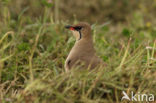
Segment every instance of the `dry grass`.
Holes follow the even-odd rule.
[[[76,103],[120,103],[123,89],[128,95],[131,91],[143,93],[150,93],[156,95],[156,29],[154,26],[155,20],[152,22],[146,23],[141,13],[135,12],[132,21],[125,24],[119,24],[107,23],[103,25],[95,24],[92,25],[93,31],[93,39],[98,55],[107,63],[107,67],[88,71],[71,70],[69,73],[65,73],[64,66],[65,59],[74,43],[74,39],[71,35],[71,33],[64,30],[64,25],[67,23],[62,21],[58,22],[53,22],[53,15],[49,14],[50,9],[46,7],[43,9],[44,13],[34,19],[34,17],[25,16],[26,10],[25,8],[16,19],[12,14],[11,10],[4,7],[6,11],[1,12],[0,29],[0,102],[5,103]],[[123,101],[123,103],[127,103],[127,101]]]

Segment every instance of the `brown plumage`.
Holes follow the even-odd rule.
[[[71,69],[72,68],[73,68],[77,67],[86,69],[88,68],[92,69],[102,64],[104,64],[102,60],[97,56],[96,57],[96,53],[95,50],[93,46],[93,42],[91,32],[91,27],[88,23],[82,22],[81,23],[74,25],[70,26],[66,26],[66,28],[71,30],[72,31],[74,36],[76,39],[75,45],[74,45],[67,58],[65,62],[65,70],[67,71]]]

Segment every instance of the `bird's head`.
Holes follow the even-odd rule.
[[[77,40],[81,40],[82,39],[89,38],[87,39],[91,38],[91,27],[88,23],[84,22],[80,22],[80,23],[73,25],[68,25],[64,27],[72,31],[74,36],[76,39]]]

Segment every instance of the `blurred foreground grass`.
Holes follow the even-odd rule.
[[[35,19],[32,19],[28,16],[24,16],[22,11],[16,20],[12,18],[8,11],[4,12],[4,15],[6,15],[0,23],[0,102],[5,103],[78,103],[120,103],[123,89],[128,95],[131,91],[143,93],[149,94],[148,93],[156,95],[156,27],[150,22],[144,22],[143,15],[136,11],[132,20],[125,24],[114,24],[110,23],[102,24],[92,24],[93,32],[93,39],[98,55],[106,62],[108,66],[99,70],[85,71],[72,70],[68,73],[65,73],[64,64],[66,58],[75,41],[70,32],[64,30],[64,25],[68,23],[62,21],[57,23],[53,21],[53,17],[49,14],[49,9],[45,8],[44,10],[44,14]],[[123,103],[127,103],[127,101],[123,101]],[[75,20],[74,23],[78,21]]]

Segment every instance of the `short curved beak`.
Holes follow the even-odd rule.
[[[66,25],[65,28],[67,29],[69,29],[73,26],[69,25]]]
[[[70,25],[65,26],[66,29],[74,30],[74,27]]]

